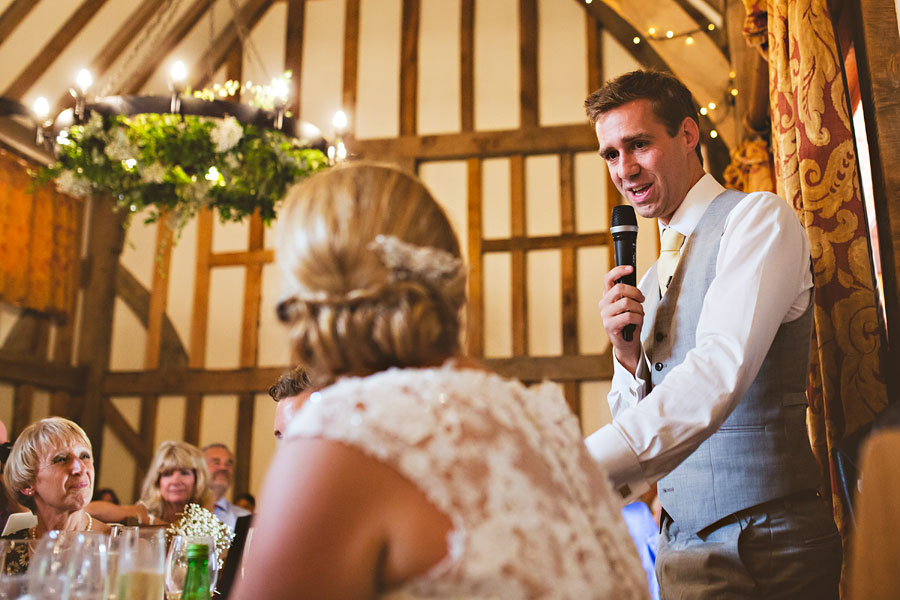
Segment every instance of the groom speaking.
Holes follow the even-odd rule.
[[[687,87],[668,74],[635,70],[610,81],[584,102],[599,142],[599,151],[618,190],[643,218],[658,218],[664,255],[635,287],[616,282],[634,269],[618,265],[606,275],[606,292],[600,303],[601,317],[614,349],[614,374],[609,399],[614,421],[586,439],[590,453],[608,472],[621,497],[631,499],[656,479],[663,511],[656,567],[662,598],[837,598],[841,559],[840,541],[828,505],[815,492],[821,478],[810,449],[805,426],[807,379],[813,310],[810,253],[806,233],[788,203],[773,194],[728,191],[703,171],[696,106]],[[635,335],[626,341],[622,330],[635,325]]]

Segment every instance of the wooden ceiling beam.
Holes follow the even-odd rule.
[[[235,20],[231,20],[192,69],[194,76],[190,85],[194,88],[200,88],[210,83],[208,77],[213,74],[224,64],[229,52],[235,44],[240,44],[241,40]],[[240,20],[246,27],[250,32],[273,4],[273,0],[248,0],[241,9]]]
[[[161,7],[163,0],[144,0],[126,19],[124,23],[93,58],[88,67],[98,81],[103,78],[117,58],[122,55],[130,43],[135,40],[142,28],[146,27],[155,12]],[[59,111],[72,104],[71,95],[66,92],[60,96],[55,105]]]
[[[25,360],[8,357],[0,357],[0,381],[12,383],[29,385],[39,389],[65,391],[76,394],[81,393],[83,389],[87,370],[84,368],[50,363],[45,360],[30,359]]]
[[[39,0],[14,0],[3,12],[0,16],[0,43],[4,42],[28,14],[39,4]]]
[[[49,41],[13,82],[3,93],[4,96],[20,100],[25,94],[44,73],[49,66],[61,55],[72,41],[103,6],[108,0],[84,0],[76,10],[51,37]]]
[[[142,59],[137,69],[130,74],[120,87],[121,94],[137,94],[143,86],[148,81],[164,58],[182,41],[199,21],[207,11],[209,4],[209,0],[194,0],[179,20],[170,28],[169,32],[149,55]]]

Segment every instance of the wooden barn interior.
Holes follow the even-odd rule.
[[[771,172],[773,106],[776,38],[808,25],[792,19],[816,18],[831,67],[816,66],[847,121],[848,143],[840,159],[826,158],[813,173],[802,164],[804,191],[789,199],[812,227],[817,202],[830,203],[823,219],[840,219],[846,235],[823,243],[810,232],[814,257],[819,291],[810,430],[826,472],[832,449],[900,397],[900,153],[900,34],[900,2],[893,0],[782,1],[789,32],[765,31],[765,2],[742,0],[0,0],[0,96],[27,108],[47,97],[52,115],[72,106],[76,72],[87,67],[94,77],[86,96],[169,95],[169,69],[176,59],[185,62],[189,88],[202,89],[231,80],[263,83],[291,71],[288,113],[319,128],[327,143],[344,142],[349,159],[386,161],[418,174],[450,215],[469,265],[465,350],[502,374],[532,382],[557,381],[587,434],[610,420],[605,398],[612,372],[610,348],[596,307],[612,257],[609,227],[611,209],[620,202],[584,113],[583,100],[606,80],[639,67],[671,71],[687,85],[701,106],[706,168],[724,183],[754,185],[769,176],[771,189],[787,196],[779,168]],[[175,234],[167,220],[146,224],[142,212],[116,211],[109,198],[78,199],[31,183],[31,172],[54,161],[47,145],[36,143],[36,118],[9,113],[3,104],[0,128],[0,416],[12,438],[28,424],[47,415],[65,415],[82,425],[93,442],[98,464],[97,487],[112,487],[125,502],[136,500],[143,474],[159,442],[172,438],[202,445],[221,441],[233,448],[237,465],[233,493],[258,492],[276,445],[271,431],[275,405],[265,391],[291,365],[287,336],[274,314],[280,291],[271,230],[258,215],[239,223],[225,222],[206,209]],[[657,257],[656,223],[640,220],[638,271],[644,272]],[[805,189],[832,175],[841,180],[828,195],[807,200]],[[846,266],[848,253],[864,257],[862,272]],[[348,115],[346,127],[333,125],[338,110]],[[797,97],[821,81],[796,84]],[[795,4],[805,4],[814,15],[795,15]],[[750,150],[762,143],[763,158],[754,160]],[[826,292],[832,278],[845,292]]]

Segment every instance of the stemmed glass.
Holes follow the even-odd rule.
[[[75,600],[92,600],[104,598],[107,594],[109,582],[108,573],[108,539],[105,534],[88,532],[80,532],[75,537],[75,542],[69,547],[68,565],[67,574],[70,582],[69,587],[70,599]]]
[[[125,532],[119,546],[118,573],[116,587],[118,600],[157,600],[164,595],[164,574],[166,553],[164,531],[160,528],[142,528]]]
[[[187,568],[187,547],[192,544],[205,544],[209,549],[209,557],[208,564],[210,587],[210,592],[215,589],[218,571],[218,559],[214,539],[210,536],[193,536],[175,535],[170,545],[166,562],[166,576],[165,580],[167,596],[170,600],[176,600],[180,599],[183,589]]]

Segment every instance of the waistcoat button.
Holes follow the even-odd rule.
[[[656,333],[655,336],[655,341],[657,342],[661,342],[664,338],[665,337],[664,334],[660,333]]]
[[[657,371],[661,371],[663,368],[663,363],[659,362],[656,362],[654,366]]]

